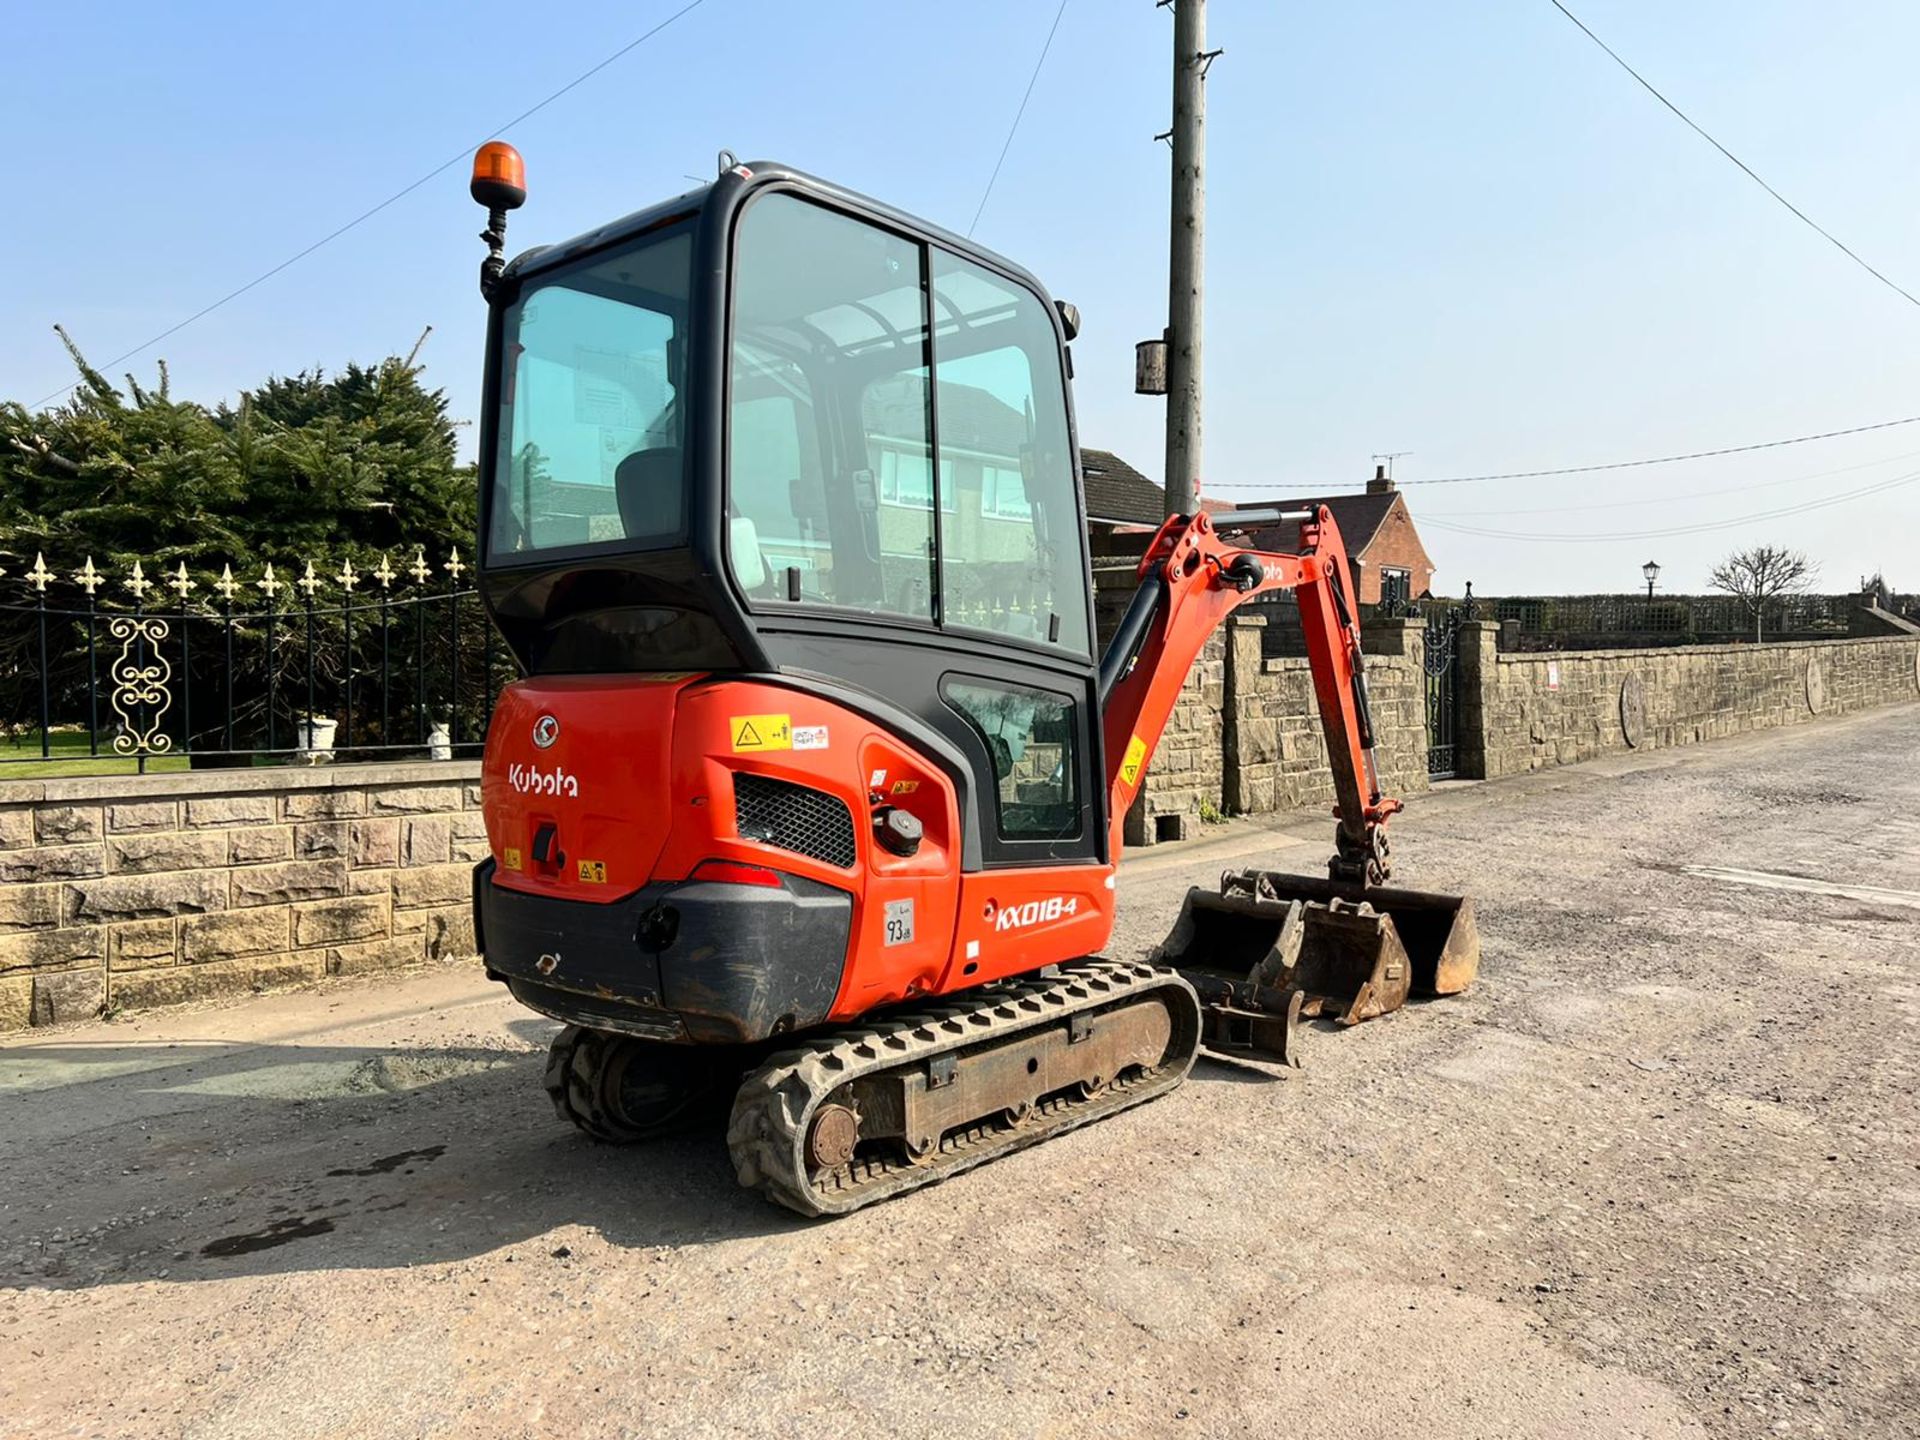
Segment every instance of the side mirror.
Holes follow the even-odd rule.
[[[1081,318],[1077,306],[1069,302],[1056,300],[1055,305],[1065,332],[1066,340],[1070,343],[1077,338],[1081,328]]]
[[[749,517],[735,517],[730,522],[729,540],[733,570],[741,588],[749,592],[757,590],[765,584],[767,575],[764,559],[758,543],[757,528]]]

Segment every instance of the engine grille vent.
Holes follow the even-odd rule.
[[[753,774],[735,773],[736,831],[741,836],[837,866],[852,867],[856,857],[854,820],[844,801],[813,788]]]

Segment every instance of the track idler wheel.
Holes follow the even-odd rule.
[[[726,1103],[729,1077],[691,1047],[671,1045],[569,1025],[552,1041],[543,1083],[558,1115],[592,1138],[608,1144],[631,1144],[684,1130]]]
[[[844,1105],[830,1103],[820,1107],[810,1128],[807,1144],[807,1161],[814,1170],[831,1170],[850,1163],[853,1158],[858,1138],[858,1116],[854,1110]]]

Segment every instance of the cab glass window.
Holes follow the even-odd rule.
[[[890,613],[924,621],[933,619],[933,495],[929,372],[922,251],[910,241],[787,195],[771,194],[752,202],[741,221],[736,246],[730,374],[729,558],[737,583],[758,601],[792,600]]]
[[[1086,655],[1091,650],[1084,557],[1057,330],[1044,302],[1027,289],[957,257],[777,191],[751,201],[739,224],[735,245],[731,332],[728,555],[737,584],[756,602],[821,604],[993,632]]]
[[[945,623],[983,629],[1088,653],[1090,646],[1083,558],[1084,530],[1076,490],[1056,329],[1044,303],[1029,290],[937,248],[932,257],[937,424],[943,501],[941,511],[942,598]]]
[[[942,690],[949,705],[963,716],[986,746],[994,777],[998,832],[1004,840],[1068,839],[1079,834],[1080,818],[1073,702],[1063,696],[1029,688],[981,682],[950,680]]]
[[[590,265],[574,267],[531,285],[504,316],[500,440],[493,466],[490,556],[614,542],[660,543],[678,538],[683,526],[685,480],[678,395],[681,342],[686,328],[691,240],[685,230],[655,238]]]

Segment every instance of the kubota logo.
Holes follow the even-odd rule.
[[[1077,912],[1078,898],[1055,896],[1008,907],[999,911],[995,921],[995,930],[1001,932],[1059,920],[1073,915]]]
[[[522,794],[542,794],[552,796],[578,797],[580,791],[578,779],[557,766],[551,771],[516,763],[509,767],[507,778],[511,787]]]
[[[535,746],[542,749],[550,748],[555,742],[559,733],[559,723],[555,717],[550,714],[543,714],[534,723],[532,730],[532,739]]]

